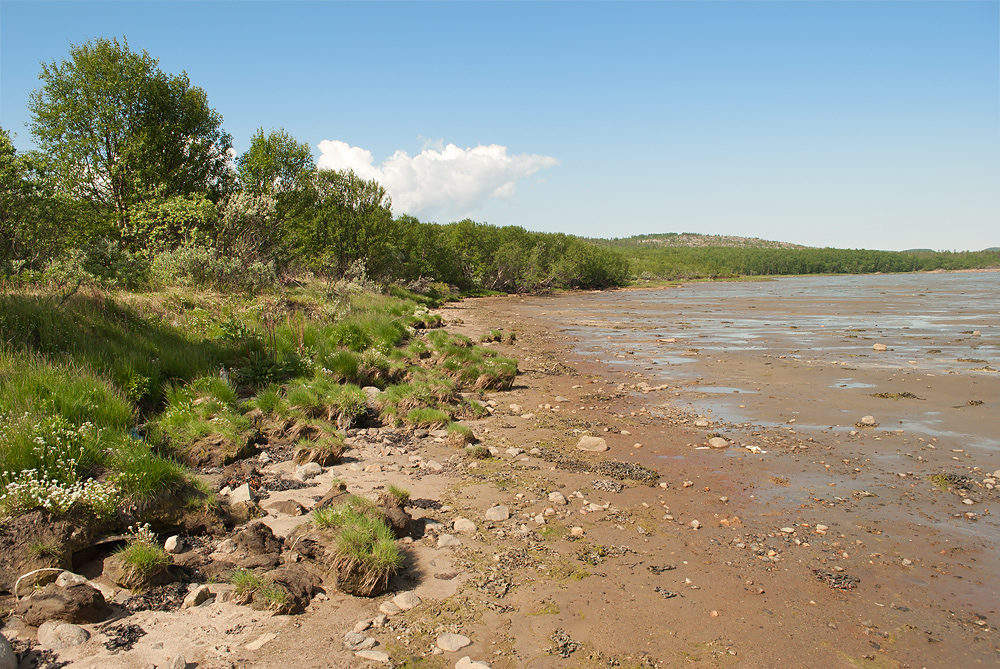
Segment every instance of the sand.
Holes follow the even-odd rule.
[[[911,430],[900,433],[886,416],[919,401],[920,411],[961,411],[961,420],[994,422],[997,375],[919,377],[886,367],[851,371],[854,381],[872,386],[831,400],[826,389],[840,378],[838,366],[807,359],[715,353],[700,379],[663,381],[662,370],[603,364],[575,353],[577,343],[553,320],[514,297],[468,300],[441,310],[451,330],[475,336],[497,327],[518,333],[514,344],[492,344],[500,352],[520,358],[521,374],[513,391],[489,394],[496,404],[494,415],[469,425],[499,456],[485,461],[470,460],[442,441],[426,438],[399,450],[367,446],[321,476],[314,488],[276,494],[307,503],[338,477],[352,490],[371,495],[389,482],[409,489],[413,498],[435,502],[412,513],[441,521],[462,546],[438,549],[437,533],[407,543],[408,567],[387,595],[371,600],[347,597],[331,587],[300,616],[270,616],[218,600],[194,609],[134,616],[146,633],[130,652],[113,655],[103,648],[99,630],[86,645],[60,652],[59,659],[80,667],[164,666],[179,653],[191,667],[349,667],[378,665],[344,648],[343,634],[379,614],[379,605],[400,592],[414,591],[423,603],[367,632],[396,667],[453,667],[464,655],[498,668],[645,666],[834,667],[996,666],[999,661],[997,605],[998,578],[996,492],[981,485],[1000,464],[987,450],[942,444]],[[688,400],[730,387],[745,390],[745,421],[691,413]],[[602,461],[632,462],[658,472],[654,486],[626,482],[620,491],[612,477],[579,468]],[[465,634],[473,643],[457,652],[433,651],[438,634]],[[574,447],[584,433],[605,439],[608,451],[588,454]],[[936,472],[970,476],[968,491],[928,480]],[[265,520],[284,535],[303,518],[273,515]],[[911,390],[922,399],[873,399],[870,392]],[[880,416],[879,427],[832,429],[871,414]],[[407,466],[414,455],[443,464],[441,473]],[[486,511],[497,504],[509,507],[510,520],[486,521]],[[461,516],[477,524],[471,535],[447,528]],[[709,437],[718,434],[731,443],[727,448],[708,448]],[[975,395],[985,405],[957,409]],[[568,504],[549,501],[551,492],[561,492]]]

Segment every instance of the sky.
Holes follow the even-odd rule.
[[[125,37],[133,51],[146,50],[168,74],[187,73],[193,85],[203,88],[241,154],[256,129],[284,129],[310,146],[321,168],[350,169],[381,182],[392,197],[394,213],[442,223],[463,219],[606,239],[674,231],[749,236],[808,245],[846,248],[972,250],[1000,245],[1000,1],[985,1],[491,2],[154,2],[61,2],[0,0],[0,126],[14,134],[17,150],[33,149],[26,102],[38,84],[39,63],[65,60],[72,45],[100,37]]]

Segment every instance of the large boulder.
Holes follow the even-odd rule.
[[[47,621],[55,620],[73,623],[95,623],[103,620],[112,612],[100,591],[86,583],[77,584],[61,587],[53,583],[19,601],[13,610],[15,614],[21,616],[25,623],[36,627]]]

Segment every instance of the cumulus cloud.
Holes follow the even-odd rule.
[[[337,140],[324,140],[317,145],[321,153],[318,164],[321,169],[353,169],[361,178],[378,180],[392,197],[394,214],[408,214],[427,219],[455,219],[474,215],[489,199],[505,199],[514,196],[517,182],[558,162],[555,158],[532,154],[509,155],[504,145],[484,145],[463,149],[451,144],[427,142],[420,153],[412,157],[403,151],[397,151],[376,167],[372,152]]]

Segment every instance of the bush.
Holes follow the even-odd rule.
[[[278,279],[273,263],[264,263],[257,261],[247,263],[235,256],[220,256],[210,246],[184,245],[176,249],[158,254],[152,262],[151,275],[154,284],[161,287],[174,285],[252,292],[260,291],[275,284]]]

